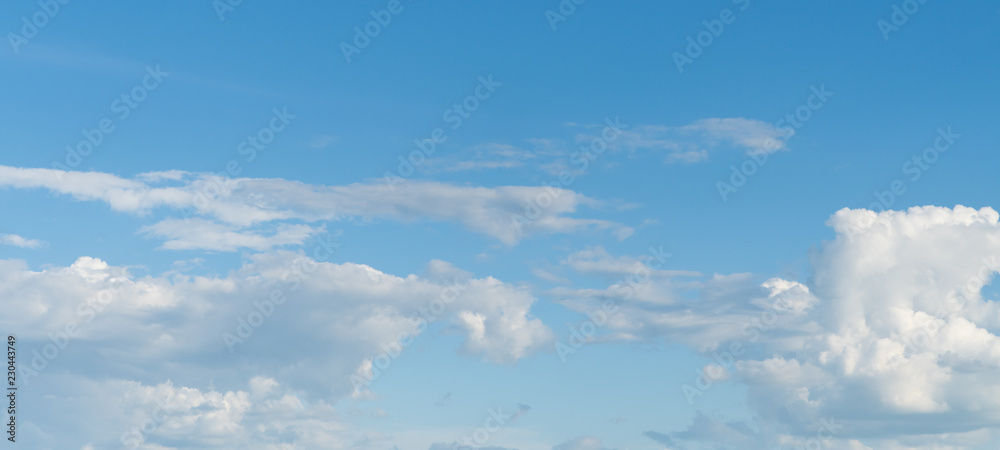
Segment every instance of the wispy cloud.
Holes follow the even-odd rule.
[[[326,148],[335,143],[340,139],[336,136],[328,135],[320,136],[309,143],[309,147],[316,149],[321,149]]]
[[[143,227],[139,232],[147,236],[168,239],[162,244],[162,249],[177,250],[188,250],[199,249],[217,251],[235,251],[244,248],[260,251],[282,246],[300,244],[308,239],[325,231],[325,226],[313,227],[302,224],[280,224],[269,234],[241,229],[237,227],[199,218],[193,218],[188,220],[174,219],[167,219],[150,226]]]
[[[591,163],[584,161],[605,153],[624,153],[632,157],[645,154],[661,156],[664,163],[695,163],[708,160],[712,154],[727,151],[756,155],[788,150],[787,141],[794,133],[793,128],[783,128],[762,121],[738,117],[700,119],[686,125],[672,126],[668,125],[638,124],[625,127],[615,139],[595,148],[590,148],[595,141],[602,141],[601,134],[605,124],[581,124],[570,122],[564,124],[572,134],[561,136],[529,138],[521,141],[516,145],[494,142],[483,144],[450,157],[431,160],[427,166],[433,172],[449,172],[530,167],[556,176],[563,171],[580,172]],[[620,163],[602,155],[601,167],[615,167]],[[606,144],[608,149],[599,148]]]
[[[35,239],[28,239],[15,234],[0,234],[0,245],[5,245],[14,246],[22,248],[38,248],[47,245],[46,242]]]
[[[524,166],[528,161],[537,157],[535,152],[513,145],[497,143],[486,143],[474,147],[450,157],[430,160],[427,166],[430,171],[450,172],[516,168]]]
[[[710,118],[698,120],[690,124],[682,126],[648,125],[636,125],[624,131],[622,136],[612,144],[612,150],[634,152],[642,151],[662,153],[666,163],[692,163],[706,160],[712,152],[725,148],[734,149],[749,154],[763,154],[787,150],[786,142],[795,132],[791,129],[783,129],[766,122],[743,118]],[[581,133],[576,139],[578,143],[586,143],[595,137],[588,133]]]
[[[204,248],[219,250],[241,247],[261,249],[269,246],[294,243],[315,233],[315,229],[304,226],[280,226],[288,221],[301,222],[339,221],[349,218],[394,220],[404,222],[424,220],[459,223],[473,231],[484,234],[511,246],[530,234],[572,233],[588,230],[607,230],[620,237],[631,235],[631,228],[611,221],[568,217],[582,207],[600,207],[604,203],[569,190],[534,186],[469,187],[429,181],[405,181],[403,186],[390,186],[380,182],[339,186],[312,185],[277,178],[257,179],[246,178],[224,179],[212,174],[171,171],[142,174],[131,180],[99,172],[82,172],[0,166],[0,186],[24,189],[41,188],[87,201],[103,201],[116,211],[145,215],[160,207],[182,212],[188,220],[168,219],[142,230],[146,235],[171,239],[164,248]],[[530,223],[521,226],[510,219],[515,214],[523,214],[525,201],[542,195],[553,196],[552,204]],[[213,235],[218,241],[204,237]]]

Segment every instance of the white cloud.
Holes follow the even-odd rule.
[[[668,163],[680,162],[691,163],[703,161],[720,146],[741,150],[749,155],[771,153],[787,149],[786,142],[795,131],[788,129],[779,129],[772,124],[757,120],[742,118],[711,118],[698,120],[685,126],[647,125],[641,124],[629,127],[609,145],[613,150],[633,152],[642,151],[653,152],[664,155],[664,161]],[[587,143],[596,137],[590,134],[584,133],[577,136],[576,141],[580,143]]]
[[[0,245],[8,245],[23,248],[38,248],[46,245],[45,242],[35,239],[27,239],[15,234],[0,234]]]
[[[38,396],[21,400],[60,413],[33,418],[20,429],[27,440],[49,448],[67,448],[91,441],[96,448],[116,448],[119,437],[152,415],[159,417],[153,430],[142,433],[143,448],[345,448],[386,448],[389,437],[353,429],[332,406],[353,393],[352,373],[405,334],[426,340],[417,317],[428,317],[462,338],[456,350],[472,357],[507,365],[551,347],[552,331],[530,312],[535,300],[527,288],[508,284],[491,277],[479,278],[444,261],[430,261],[427,276],[388,274],[363,264],[318,262],[298,252],[274,251],[250,256],[241,268],[220,276],[193,276],[174,270],[160,276],[140,276],[96,258],[80,257],[71,265],[32,270],[21,260],[0,260],[0,298],[8,299],[0,327],[16,333],[22,358],[20,384]],[[237,334],[238,318],[245,320],[254,312],[265,317],[230,353],[222,335]],[[81,413],[103,418],[99,427],[76,427]],[[439,314],[433,305],[454,284],[454,299],[444,302]],[[277,297],[281,304],[258,307]],[[368,388],[379,392],[378,378]]]
[[[626,256],[618,257],[611,256],[602,246],[594,246],[574,253],[565,258],[561,263],[582,274],[593,275],[617,276],[645,272],[649,272],[656,275],[669,276],[700,276],[699,272],[685,271],[672,271],[660,270],[650,271],[647,267],[646,263],[638,259]],[[667,258],[672,255],[663,253],[660,257]],[[647,260],[651,258],[646,254]]]
[[[449,172],[486,170],[491,169],[506,169],[524,166],[526,161],[536,158],[536,153],[511,145],[499,143],[488,143],[475,146],[468,150],[449,157],[430,159],[425,166],[432,171]]]
[[[532,268],[531,270],[532,274],[539,278],[543,280],[551,283],[562,284],[570,284],[569,280],[554,273],[544,269],[538,268]]]
[[[519,161],[460,161],[441,169],[445,172],[464,171],[471,171],[493,169],[505,169],[524,166],[524,163]]]
[[[780,129],[769,123],[745,118],[712,118],[710,119],[702,119],[681,128],[682,131],[699,133],[711,143],[722,141],[730,143],[745,149],[748,154],[765,154],[787,149],[784,142],[793,135],[795,131],[790,128]]]
[[[456,351],[504,365],[551,347],[552,331],[529,312],[536,299],[525,289],[490,277],[478,278],[443,261],[431,261],[428,270],[432,278],[391,275],[362,264],[317,262],[299,253],[276,251],[252,256],[243,267],[223,276],[193,276],[173,271],[161,276],[139,276],[95,258],[82,257],[70,266],[30,270],[23,261],[0,260],[0,298],[8,299],[0,328],[16,332],[23,360],[20,384],[45,397],[21,399],[42,409],[63,412],[34,419],[20,429],[26,438],[53,448],[69,448],[69,437],[111,449],[122,434],[141,424],[150,413],[160,417],[152,430],[142,434],[143,448],[339,448],[386,448],[387,436],[354,430],[331,405],[350,396],[354,371],[404,334],[426,340],[416,318],[424,316],[452,283],[458,287],[453,301],[443,303],[443,311],[429,318],[464,337]],[[267,318],[230,354],[222,334],[237,334],[238,318],[246,319],[253,311],[265,311]],[[84,413],[102,417],[101,427],[66,427]],[[260,309],[255,306],[277,291],[283,295],[281,304]],[[212,381],[220,388],[191,387],[191,380]],[[234,374],[247,374],[250,382],[233,380]],[[379,391],[378,378],[369,388]],[[158,401],[167,405],[157,413]],[[468,317],[477,318],[472,328]]]
[[[526,186],[470,187],[427,181],[402,181],[394,185],[380,181],[342,186],[320,186],[279,179],[230,179],[208,174],[181,173],[176,171],[142,174],[131,180],[96,172],[66,172],[49,169],[28,169],[0,166],[0,187],[43,188],[81,200],[106,202],[116,211],[145,214],[163,206],[204,220],[166,220],[143,229],[146,235],[170,239],[164,248],[227,250],[243,247],[262,249],[275,245],[294,244],[313,234],[316,229],[301,225],[276,226],[277,221],[330,221],[358,218],[365,220],[385,219],[406,222],[425,220],[460,223],[470,230],[487,235],[511,246],[531,234],[570,233],[590,229],[609,230],[621,239],[632,233],[630,228],[610,221],[568,217],[580,207],[599,207],[601,202],[569,190]],[[552,198],[551,204],[529,223],[520,227],[511,219],[514,214],[523,214],[532,200],[542,195]],[[245,230],[261,223],[267,226],[267,230]],[[218,242],[198,235],[203,232],[218,238]],[[158,182],[171,182],[172,186],[154,186]]]
[[[770,291],[754,282],[750,274],[708,275],[693,271],[667,269],[662,267],[667,256],[660,251],[656,253],[664,262],[647,255],[643,259],[628,257],[614,257],[600,247],[593,247],[574,253],[561,262],[579,273],[614,281],[611,285],[604,289],[559,287],[547,291],[560,303],[575,311],[583,313],[600,309],[603,302],[610,300],[619,306],[619,311],[610,317],[605,327],[611,334],[605,338],[628,340],[654,339],[666,336],[701,350],[712,350],[725,341],[743,336],[743,325],[749,315],[761,308],[750,301],[766,302]],[[697,302],[686,299],[687,292],[697,295]]]
[[[201,277],[172,272],[163,276],[134,277],[126,268],[111,266],[96,258],[82,257],[69,267],[50,267],[40,271],[29,270],[24,262],[0,260],[0,297],[12,299],[0,324],[4,329],[18,330],[27,355],[32,347],[43,348],[52,336],[70,335],[76,354],[106,357],[127,353],[132,368],[124,373],[157,373],[169,361],[204,358],[225,359],[235,368],[267,362],[271,376],[307,389],[321,385],[343,396],[353,391],[349,377],[359,365],[405,334],[416,336],[421,332],[418,320],[454,281],[456,296],[427,320],[447,323],[464,334],[461,352],[499,363],[512,363],[532,353],[550,348],[552,331],[529,313],[534,300],[526,288],[509,285],[491,277],[435,281],[413,275],[403,277],[387,274],[365,265],[317,262],[299,253],[280,251],[254,255],[242,268],[222,277]],[[267,313],[266,324],[253,327],[252,335],[235,344],[231,354],[223,334],[239,335],[237,318],[245,319],[256,310]],[[254,306],[272,298],[280,304],[262,307]],[[273,352],[274,345],[285,345],[296,350]],[[444,274],[462,273],[456,268]]]
[[[66,172],[61,170],[0,166],[0,187],[8,187],[24,189],[43,188],[56,193],[70,195],[79,200],[97,200],[107,202],[115,211],[144,212],[153,207],[162,205],[180,207],[188,205],[191,200],[191,193],[175,188],[150,189],[146,184],[140,181],[124,179],[111,174],[95,172]],[[162,179],[163,171],[146,176],[145,178]]]
[[[306,225],[278,224],[273,232],[268,235],[252,231],[241,230],[237,227],[199,218],[192,218],[187,220],[175,219],[167,219],[150,226],[144,227],[139,232],[149,236],[166,239],[161,248],[173,250],[184,250],[199,249],[215,251],[236,251],[242,248],[263,251],[280,246],[300,244],[312,237],[325,232],[325,226],[313,227]]]
[[[841,210],[828,221],[838,234],[835,240],[826,244],[814,259],[814,289],[823,306],[814,313],[823,330],[798,353],[782,352],[769,359],[744,361],[737,365],[738,372],[751,386],[751,397],[762,406],[762,398],[780,399],[810,415],[837,412],[855,433],[876,433],[893,423],[898,434],[923,434],[929,430],[920,420],[905,420],[933,413],[937,432],[961,432],[1000,425],[1000,309],[995,301],[983,298],[981,289],[1000,268],[1000,229],[997,212],[989,208],[978,210],[959,206],[952,209],[936,207],[911,208],[907,211],[887,211],[876,215],[866,210]],[[777,370],[783,373],[781,386],[769,379]],[[807,401],[795,392],[808,392]]]
[[[442,172],[522,167],[534,162],[534,168],[555,176],[566,170],[581,173],[586,171],[593,157],[601,158],[600,166],[607,168],[618,166],[619,162],[606,159],[602,149],[605,145],[613,152],[661,154],[665,163],[695,163],[707,160],[711,154],[723,151],[740,151],[748,155],[767,154],[788,149],[787,142],[795,133],[791,127],[778,128],[773,124],[757,120],[737,117],[699,119],[689,124],[676,126],[647,124],[626,125],[612,140],[602,134],[606,124],[578,125],[574,123],[565,124],[576,133],[564,140],[555,138],[534,138],[524,140],[530,150],[509,144],[489,143],[474,147],[457,157],[453,156],[431,160],[424,166]]]
[[[94,380],[73,375],[60,375],[53,377],[73,391],[55,390],[42,401],[48,408],[47,421],[65,424],[81,434],[74,437],[66,436],[62,430],[43,427],[31,442],[39,444],[47,441],[55,448],[68,448],[68,443],[82,436],[92,443],[90,448],[133,448],[145,450],[183,448],[240,448],[260,450],[274,450],[294,448],[329,448],[334,449],[375,448],[368,445],[371,436],[355,429],[344,420],[340,411],[327,401],[313,399],[270,378],[259,376],[241,380],[239,387],[231,390],[219,390],[180,385],[169,380],[149,384],[125,379]],[[78,429],[74,424],[83,416],[100,417],[100,421],[90,421],[87,427]],[[39,424],[40,418],[32,417],[32,424]]]
[[[645,308],[633,302],[622,309],[627,319],[609,324],[642,337],[636,330],[655,330],[654,336],[664,336],[687,343],[708,354],[734,341],[756,348],[736,358],[727,371],[748,389],[748,404],[767,424],[779,426],[795,439],[808,439],[822,419],[830,418],[843,425],[830,444],[840,448],[968,448],[1000,439],[1000,299],[984,297],[984,289],[1000,270],[1000,215],[992,209],[928,207],[897,211],[840,210],[827,221],[838,235],[812,255],[812,276],[808,284],[774,278],[754,289],[747,283],[726,295],[724,284],[708,282],[699,288],[701,300],[681,310]],[[678,335],[689,330],[699,339]]]

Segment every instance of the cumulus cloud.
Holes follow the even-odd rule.
[[[227,390],[182,385],[169,380],[149,384],[127,379],[93,380],[73,375],[56,375],[55,379],[73,391],[56,389],[42,401],[47,408],[48,421],[62,424],[90,440],[92,448],[164,449],[173,448],[240,448],[266,450],[290,448],[329,448],[334,449],[379,448],[371,443],[376,437],[354,429],[344,421],[342,413],[329,402],[310,398],[272,378],[257,376],[242,380],[235,389]],[[56,448],[71,448],[64,429],[41,428],[34,432],[31,441]],[[85,421],[86,427],[75,425]],[[100,417],[92,421],[86,417]]]
[[[247,371],[271,377],[288,386],[322,396],[345,397],[354,391],[351,375],[404,335],[419,339],[428,322],[441,322],[464,336],[459,352],[505,365],[551,346],[552,332],[529,312],[536,299],[525,289],[490,277],[435,281],[414,275],[395,276],[361,264],[319,262],[300,253],[279,251],[254,255],[240,268],[224,276],[203,277],[174,272],[160,276],[139,276],[95,258],[82,257],[70,266],[30,270],[23,261],[0,260],[0,296],[10,299],[0,327],[20,330],[19,337],[25,355],[44,355],[23,365],[22,383],[44,382],[51,365],[61,365],[62,348],[72,344],[74,357],[96,359],[107,363],[83,366],[81,376],[102,375],[151,379],[170,374],[196,372],[208,378]]]
[[[716,345],[694,345],[704,352],[728,348],[728,342],[754,343],[753,349],[733,359],[728,372],[748,389],[748,404],[766,425],[781,427],[767,438],[784,435],[786,439],[811,439],[824,419],[840,424],[827,444],[845,448],[969,448],[1000,438],[1000,304],[983,290],[1000,270],[1000,214],[991,209],[928,207],[897,211],[840,210],[827,221],[838,235],[811,256],[812,276],[806,284],[777,278],[761,283],[756,294],[749,286],[725,300],[723,310],[690,307],[685,315],[671,311],[629,316],[634,328],[655,328],[655,335],[681,340],[674,331],[692,327]],[[702,418],[694,423],[688,433],[725,426]],[[733,322],[730,332],[705,332],[717,327],[724,316]],[[654,431],[648,437],[677,439],[684,436]],[[731,434],[733,443],[746,432]]]
[[[569,217],[583,207],[601,207],[601,202],[566,189],[527,186],[471,187],[428,181],[377,182],[342,186],[313,185],[281,179],[228,178],[210,174],[173,171],[148,173],[129,179],[98,172],[67,172],[50,169],[31,169],[0,166],[0,186],[21,189],[42,188],[80,200],[105,202],[115,211],[146,215],[158,207],[182,212],[185,220],[170,218],[140,230],[144,235],[168,239],[164,249],[207,249],[219,251],[246,248],[262,250],[276,246],[300,243],[317,230],[301,223],[280,225],[287,221],[312,222],[351,219],[412,222],[424,220],[459,223],[472,230],[511,245],[532,234],[573,233],[588,230],[609,230],[621,239],[632,233],[631,228],[611,221]],[[547,207],[526,211],[541,196],[548,197]],[[530,220],[515,221],[514,215],[529,216]]]
[[[766,405],[762,398],[782,399],[793,409],[812,417],[824,415],[837,416],[856,434],[893,432],[901,434],[961,433],[1000,425],[1000,342],[1000,310],[994,299],[984,298],[982,290],[1000,268],[1000,229],[997,212],[989,208],[977,210],[959,206],[954,208],[924,207],[875,214],[865,210],[840,210],[828,222],[839,235],[814,257],[814,290],[822,306],[814,313],[823,330],[812,339],[806,341],[800,353],[781,352],[768,359],[738,362],[737,373],[751,385],[751,398],[762,410]],[[780,370],[784,382],[777,386],[772,376]],[[934,416],[933,424],[922,420]]]

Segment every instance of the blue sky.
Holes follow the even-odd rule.
[[[319,448],[424,449],[993,448],[1000,439],[1000,404],[993,400],[1000,363],[1000,315],[990,283],[1000,245],[996,208],[997,84],[1000,7],[975,1],[956,8],[932,1],[777,4],[750,0],[702,2],[474,2],[368,1],[345,5],[213,1],[113,5],[14,1],[0,17],[7,43],[0,46],[0,133],[0,299],[6,308],[0,329],[17,337],[22,372],[18,440],[29,448]]]

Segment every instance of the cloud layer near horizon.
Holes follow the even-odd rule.
[[[828,443],[836,448],[913,448],[930,442],[943,448],[977,445],[999,437],[1000,389],[1000,306],[984,289],[1000,269],[1000,215],[992,209],[925,207],[899,211],[840,210],[827,221],[837,235],[811,255],[811,278],[799,281],[772,277],[761,283],[751,274],[715,274],[650,267],[651,257],[614,256],[597,246],[570,253],[559,265],[568,271],[618,282],[603,288],[554,287],[543,293],[570,309],[585,313],[608,299],[618,300],[622,310],[609,319],[597,341],[677,341],[705,354],[710,381],[690,398],[696,403],[715,383],[736,382],[747,387],[748,405],[759,418],[754,426],[699,416],[688,430],[648,430],[648,439],[682,448],[691,442],[716,441],[720,447],[806,445],[824,419],[840,425]],[[430,261],[428,276],[394,276],[362,264],[321,262],[300,252],[270,251],[249,255],[243,266],[224,276],[205,277],[173,272],[139,277],[94,257],[82,257],[69,266],[32,270],[18,260],[0,260],[0,295],[14,299],[3,321],[8,328],[18,325],[29,351],[59,340],[73,323],[72,352],[51,359],[24,381],[49,384],[58,378],[72,384],[135,392],[136,399],[154,391],[189,399],[190,406],[172,411],[179,423],[143,436],[168,443],[178,436],[206,447],[223,435],[245,438],[270,404],[292,404],[296,413],[286,417],[297,437],[262,435],[279,441],[351,447],[359,437],[343,431],[338,421],[319,423],[308,418],[340,398],[376,395],[367,385],[360,389],[351,376],[370,374],[377,357],[402,336],[422,334],[417,317],[438,301],[441,310],[431,318],[462,337],[458,352],[495,363],[508,365],[532,354],[551,350],[555,340],[550,327],[530,313],[538,293],[491,277],[477,278],[443,261]],[[267,312],[266,324],[234,344],[226,340],[254,311]],[[164,384],[161,373],[186,373],[219,380],[222,390],[191,387],[193,378]],[[78,358],[108,361],[104,366],[70,370]],[[584,437],[561,445],[601,445],[594,438]],[[83,196],[129,196],[110,188]],[[309,353],[275,351],[305,343]],[[452,300],[439,301],[450,286],[460,286]],[[269,299],[285,299],[272,310],[259,306]],[[119,207],[141,212],[143,199]],[[725,356],[738,342],[746,352]],[[233,377],[233,366],[244,378]]]

